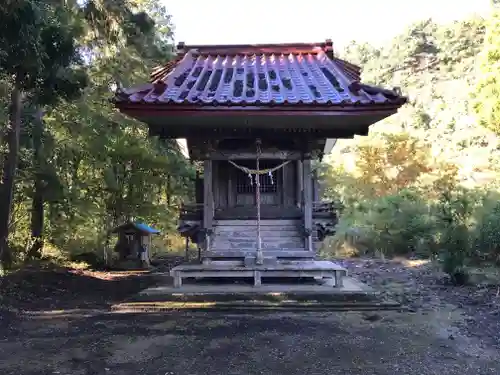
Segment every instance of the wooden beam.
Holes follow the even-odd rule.
[[[214,151],[209,153],[208,152],[208,157],[213,160],[256,160],[256,152],[245,152],[223,151]],[[298,151],[262,151],[260,158],[263,159],[268,159],[291,160],[298,160],[302,159],[302,153]]]

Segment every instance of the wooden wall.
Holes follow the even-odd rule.
[[[240,174],[239,180],[247,178],[238,169],[226,160],[212,160],[212,167],[213,171],[212,175],[213,207],[216,218],[223,219],[256,219],[256,202],[255,193],[243,194],[238,194],[237,190],[238,174]],[[303,163],[299,160],[293,160],[282,168],[273,173],[273,179],[276,184],[276,192],[267,193],[261,191],[261,218],[274,219],[280,218],[293,219],[302,218],[303,214],[301,205],[303,184],[301,169]],[[320,191],[314,172],[311,179],[312,200],[320,201]],[[198,203],[203,203],[203,178],[197,181],[196,195]],[[280,165],[283,161],[279,159],[267,160],[267,164],[273,166]],[[245,161],[237,160],[237,164],[245,164]],[[254,168],[252,160],[248,165]]]

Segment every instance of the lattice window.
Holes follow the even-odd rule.
[[[249,176],[237,168],[236,184],[237,194],[255,194],[256,191],[255,176],[252,176],[252,181]],[[260,175],[260,189],[261,193],[273,193],[277,192],[278,186],[277,187],[278,179],[277,174],[281,172],[279,170],[272,173],[272,177],[267,174]],[[263,169],[271,168],[276,166],[276,162],[260,161],[260,168]],[[255,161],[248,162],[240,162],[239,160],[238,164],[249,168],[255,169]]]

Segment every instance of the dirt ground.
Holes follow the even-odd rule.
[[[492,313],[498,300],[491,287],[491,295],[485,292],[479,301],[476,293],[484,287],[458,288],[444,285],[424,267],[409,268],[399,264],[362,261],[346,263],[352,274],[358,273],[360,278],[377,287],[384,285],[395,297],[404,298],[406,304],[412,306],[413,312],[343,313],[338,312],[226,314],[220,312],[190,313],[182,311],[158,314],[121,314],[109,312],[109,304],[123,299],[154,282],[151,277],[136,273],[72,272],[66,270],[33,271],[1,279],[0,348],[0,374],[152,374],[170,375],[223,374],[364,374],[390,375],[397,374],[483,375],[500,373],[500,362],[497,337],[491,334],[489,328],[478,326],[498,323],[500,316]]]
[[[472,274],[472,285],[460,286],[449,285],[445,276],[437,270],[435,265],[427,262],[402,260],[389,260],[385,261],[369,259],[363,260],[354,260],[342,261],[343,265],[348,269],[350,274],[359,280],[372,286],[405,305],[415,312],[426,313],[436,313],[451,310],[463,318],[453,321],[454,329],[458,329],[465,336],[479,340],[484,347],[489,346],[495,348],[500,354],[500,273],[497,269],[495,274],[480,271],[478,275]]]

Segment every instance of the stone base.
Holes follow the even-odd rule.
[[[401,310],[401,305],[395,301],[388,300],[379,293],[366,285],[349,277],[343,278],[343,287],[334,287],[334,279],[314,280],[308,282],[300,280],[288,284],[282,280],[276,283],[271,282],[256,286],[229,279],[222,279],[215,283],[213,279],[201,280],[188,279],[180,288],[172,288],[172,281],[170,276],[162,275],[165,279],[161,286],[152,287],[142,291],[137,295],[127,300],[112,306],[113,311],[126,313],[135,312],[147,312],[156,313],[164,311],[221,311],[233,313],[240,312],[247,314],[252,311],[357,311]]]
[[[343,285],[343,279],[347,274],[347,270],[331,261],[327,261],[305,260],[306,261],[289,261],[265,262],[261,265],[250,262],[246,265],[225,264],[221,262],[205,264],[191,264],[179,265],[171,270],[170,274],[173,278],[175,288],[181,288],[183,279],[188,278],[253,278],[255,287],[262,285],[262,278],[304,278],[327,279],[333,280],[333,286],[340,289]]]

